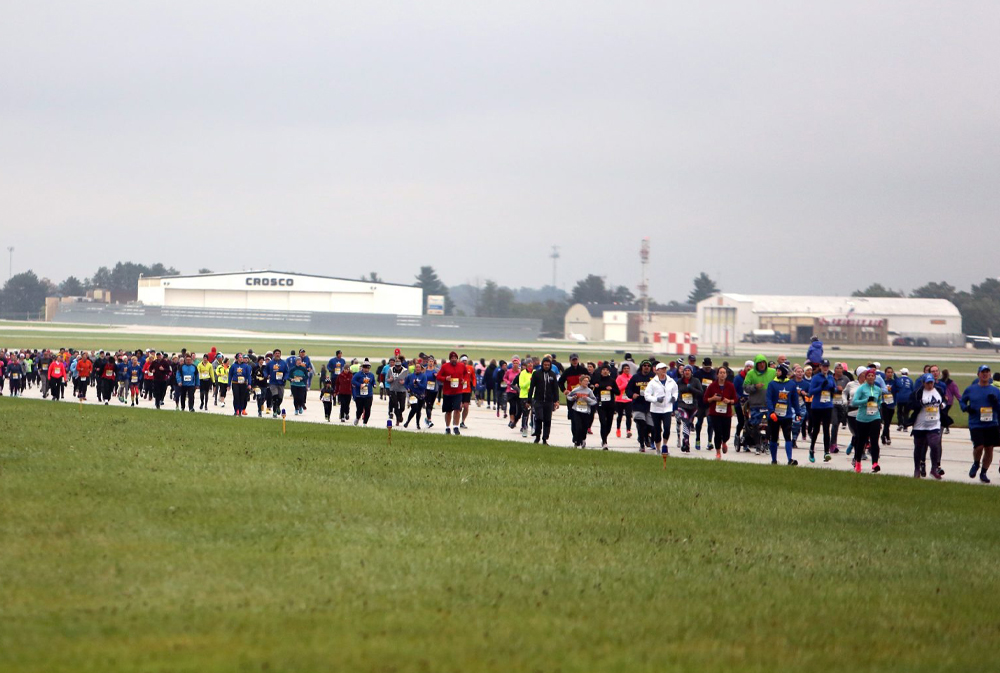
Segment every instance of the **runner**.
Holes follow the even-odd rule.
[[[855,471],[861,474],[864,447],[868,445],[872,461],[872,472],[877,473],[881,470],[878,463],[880,454],[879,444],[881,424],[881,402],[883,395],[882,389],[877,383],[877,370],[873,367],[866,370],[863,382],[854,393],[851,404],[858,407],[857,418],[857,431],[855,439],[855,445],[858,450],[855,456]]]
[[[884,374],[884,380],[886,387],[883,391],[883,398],[881,407],[882,425],[882,443],[887,446],[891,446],[890,430],[897,403],[893,389],[895,382],[895,374],[894,369],[890,366],[886,366]]]
[[[799,400],[796,383],[788,378],[789,368],[786,362],[777,366],[775,377],[767,384],[765,399],[768,419],[767,430],[768,443],[772,464],[777,464],[777,454],[779,433],[784,437],[784,446],[788,465],[793,466],[798,465],[798,461],[792,458],[793,450],[791,428],[795,418],[800,415]]]
[[[762,452],[760,437],[762,430],[761,426],[769,413],[766,400],[767,386],[775,378],[775,370],[769,367],[766,357],[761,353],[754,357],[754,368],[746,374],[743,385],[743,389],[748,399],[749,414],[748,423],[748,439],[758,455]]]
[[[435,358],[429,355],[427,361],[425,372],[427,376],[426,391],[424,402],[426,413],[426,428],[432,428],[434,424],[431,419],[432,412],[434,408],[435,402],[438,398],[438,391],[439,383],[436,378],[438,371]]]
[[[392,365],[385,375],[385,384],[388,389],[388,413],[390,417],[395,417],[397,425],[403,425],[403,414],[406,408],[408,388],[407,381],[409,373],[400,361],[392,360]]]
[[[703,389],[707,390],[712,383],[716,381],[716,372],[713,368],[711,358],[707,357],[703,359],[702,368],[693,374],[698,378],[702,385]],[[699,402],[695,432],[695,436],[696,440],[695,445],[696,450],[701,450],[701,444],[700,440],[702,428],[709,408],[708,403],[703,398]],[[711,451],[714,447],[713,437],[714,431],[710,421],[707,430],[708,450]]]
[[[626,393],[626,388],[631,377],[631,372],[630,365],[625,361],[621,366],[619,374],[616,379],[616,385],[620,393],[615,399],[616,425],[616,437],[621,438],[621,427],[623,414],[625,416],[626,422],[626,438],[632,438],[632,400]]]
[[[743,383],[747,374],[753,367],[753,360],[747,360],[741,370],[735,374],[732,380],[737,393],[738,402],[735,406],[735,410],[737,421],[737,425],[735,433],[734,445],[737,453],[741,450],[743,433],[746,424],[746,420],[744,412],[744,406],[747,400],[747,397],[743,390]],[[751,451],[747,447],[746,452]]]
[[[284,396],[285,388],[289,374],[289,369],[286,362],[281,357],[281,353],[280,349],[275,349],[272,355],[272,359],[267,363],[268,379],[268,385],[272,416],[275,419],[279,417]]]
[[[847,409],[847,421],[848,427],[851,437],[846,450],[846,455],[851,455],[857,436],[857,419],[858,407],[853,404],[853,396],[857,389],[861,384],[861,380],[867,370],[863,365],[857,368],[854,375],[855,377],[845,386],[842,396]],[[865,450],[862,444],[861,451],[861,457],[864,459]]]
[[[420,430],[420,419],[423,412],[423,407],[427,391],[428,376],[424,371],[422,364],[419,361],[415,363],[413,373],[408,374],[405,380],[405,385],[409,398],[409,414],[406,421],[403,425],[404,429],[408,427],[410,422],[416,419],[416,427]]]
[[[467,376],[467,369],[459,361],[458,354],[454,351],[450,351],[448,362],[443,364],[437,374],[436,379],[442,387],[441,391],[443,398],[442,410],[445,416],[446,434],[452,434],[452,426],[454,426],[454,435],[460,435],[459,426],[461,422],[462,404],[462,382]]]
[[[245,416],[250,397],[250,386],[252,382],[253,368],[247,361],[242,353],[237,353],[236,361],[228,373],[230,383],[232,391],[234,415]],[[193,396],[191,401],[193,405]]]
[[[914,463],[914,478],[926,477],[926,458],[929,447],[931,459],[931,477],[940,480],[943,473],[941,466],[942,449],[941,442],[941,416],[940,411],[944,402],[940,394],[935,388],[934,378],[926,373],[918,379],[919,388],[911,397],[906,408],[897,396],[897,405],[899,412],[899,420],[904,428],[912,426],[914,449],[913,453]]]
[[[897,431],[902,431],[905,419],[899,416],[907,414],[912,403],[914,392],[914,383],[909,377],[909,370],[903,367],[890,385],[890,390],[894,397],[897,409]]]
[[[324,415],[327,422],[331,421],[331,415],[336,396],[335,389],[331,380],[328,375],[324,380],[320,392],[320,399],[324,408]],[[327,373],[330,373],[328,369]]]
[[[969,474],[970,478],[975,478],[977,472],[982,483],[990,483],[987,473],[992,462],[994,446],[1000,445],[1000,428],[997,423],[1000,419],[1000,391],[992,385],[990,366],[983,364],[978,369],[978,380],[965,389],[959,401],[961,410],[968,413],[969,429],[973,446],[973,464]]]
[[[82,401],[86,401],[87,390],[89,381],[94,368],[93,363],[85,353],[81,353],[75,364],[75,368],[77,377],[77,397]]]
[[[472,397],[476,382],[476,378],[475,367],[464,353],[460,359],[461,364],[465,367],[465,373],[461,380],[462,404],[462,409],[460,426],[462,430],[467,428],[465,421],[468,415]]]
[[[637,432],[637,438],[641,452],[645,453],[646,449],[651,446],[651,430],[652,420],[649,410],[649,405],[644,396],[644,392],[649,380],[653,377],[651,363],[647,360],[643,360],[639,366],[639,370],[630,380],[626,388],[626,394],[632,401],[632,413]]]
[[[194,412],[195,391],[198,389],[199,382],[197,365],[193,363],[192,357],[188,355],[183,363],[176,368],[175,379],[177,384],[176,389],[179,407],[183,411],[186,407],[190,412]]]
[[[139,402],[144,373],[142,364],[140,364],[138,356],[132,356],[128,369],[128,376],[129,394],[131,401],[130,407],[138,406]]]
[[[520,414],[521,434],[522,437],[527,437],[529,422],[533,422],[531,404],[528,396],[530,391],[532,374],[535,368],[534,363],[530,356],[526,356],[524,366],[520,371],[517,379],[518,397],[518,402],[521,410]]]
[[[803,367],[797,364],[792,368],[793,376],[792,380],[796,383],[797,393],[799,397],[799,409],[800,413],[793,422],[792,427],[792,434],[793,448],[798,448],[797,444],[797,440],[800,434],[805,437],[807,433],[802,427],[808,422],[809,407],[811,398],[809,395],[809,382],[805,380],[805,372]]]
[[[268,381],[269,375],[269,371],[268,364],[270,360],[263,356],[259,356],[257,360],[257,365],[254,369],[252,375],[254,392],[258,411],[258,417],[263,417],[265,406],[270,413],[270,394]]]
[[[207,410],[209,395],[215,384],[215,369],[209,358],[209,354],[205,353],[202,359],[197,366],[199,381],[200,400],[199,409],[203,410]]]
[[[553,412],[559,408],[559,379],[552,369],[552,360],[547,356],[541,363],[541,368],[533,372],[529,381],[528,400],[531,405],[534,418],[534,443],[542,442],[547,445],[550,432]],[[574,399],[579,403],[581,384],[573,388]],[[594,397],[588,387],[585,393],[591,397],[585,403],[588,407],[593,406],[589,400]],[[578,425],[587,422],[587,418],[580,416],[576,421]],[[585,436],[586,424],[583,431]],[[579,445],[574,441],[575,446]],[[583,410],[578,408],[578,412]]]
[[[352,396],[355,402],[356,412],[354,424],[356,427],[362,419],[365,426],[367,425],[371,415],[375,387],[377,383],[375,375],[371,371],[371,365],[367,357],[361,364],[361,370],[352,376]]]
[[[812,417],[809,456],[809,462],[815,462],[815,448],[818,435],[821,429],[823,434],[824,462],[829,462],[831,458],[831,424],[833,412],[833,401],[838,393],[836,378],[830,371],[830,361],[824,358],[818,365],[819,369],[813,376],[810,384],[809,393],[812,401],[809,413]]]
[[[667,375],[669,367],[666,363],[660,362],[655,366],[655,375],[648,383],[643,393],[643,397],[648,404],[651,420],[652,442],[655,449],[664,455],[669,455],[668,445],[670,436],[671,422],[674,406],[678,399],[678,387],[675,381]]]
[[[620,390],[612,373],[610,365],[606,362],[601,365],[597,379],[592,383],[598,403],[597,410],[600,426],[601,448],[608,451],[608,442],[616,407],[616,397],[620,394]]]
[[[571,431],[574,448],[586,449],[586,442],[587,430],[593,414],[593,408],[599,403],[590,387],[590,376],[585,374],[578,377],[576,386],[566,393],[567,406],[571,408]],[[543,361],[542,370],[535,373],[543,378],[539,386],[547,389],[551,387],[552,398],[558,400],[558,383],[551,371],[551,361],[547,358]],[[551,411],[548,410],[548,423],[544,420],[546,415],[545,411],[536,412],[536,417],[542,418],[543,422],[536,424],[536,428],[545,427],[545,443],[547,444],[548,432],[551,421]],[[543,395],[541,404],[550,410],[553,405],[549,402],[547,396]],[[534,443],[538,443],[538,430],[537,428]],[[558,401],[553,406],[558,408]]]
[[[714,431],[716,459],[721,460],[723,454],[728,452],[728,443],[731,433],[731,421],[733,414],[733,406],[738,403],[736,391],[731,381],[727,381],[728,371],[725,367],[720,367],[716,373],[716,380],[709,385],[704,394],[704,399],[708,406],[707,410],[710,426],[710,432]]]
[[[509,416],[508,428],[514,429],[521,417],[522,410],[519,393],[520,358],[515,355],[512,358],[510,367],[504,375],[503,386],[509,411]]]
[[[304,412],[305,408],[309,376],[308,369],[301,357],[296,357],[288,375],[290,391],[292,396],[294,411],[294,415],[300,415]]]

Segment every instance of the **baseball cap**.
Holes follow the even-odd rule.
[[[656,365],[655,369],[658,370],[664,369],[668,369],[668,366],[665,362],[661,362]]]
[[[830,362],[828,359],[823,359],[820,364],[822,365],[820,366],[825,366],[829,367],[831,363]]]
[[[985,371],[991,371],[990,367],[988,365],[984,364],[978,368],[978,372],[976,373],[981,373]]]
[[[712,359],[708,357],[705,357],[702,362],[703,366],[711,366],[712,364]]]
[[[577,359],[579,359],[579,357],[577,353],[572,353],[570,356],[570,360]]]
[[[908,368],[904,367],[900,369],[900,373],[904,375],[908,375],[910,373],[909,372]]]

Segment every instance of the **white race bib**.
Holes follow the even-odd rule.
[[[459,379],[453,377],[449,379],[449,384],[450,388],[458,388],[459,386]]]
[[[820,394],[820,402],[824,404],[830,403],[832,399],[830,391],[823,390]]]
[[[883,403],[889,405],[893,404],[894,402],[894,397],[892,393],[891,393],[886,392],[883,396]]]
[[[866,407],[868,416],[879,416],[879,408],[877,403],[873,401],[867,403]]]
[[[783,403],[779,403],[775,405],[775,414],[779,417],[785,417],[788,409],[788,405]]]
[[[341,369],[338,365],[336,368],[335,366],[334,373],[335,375],[339,375],[341,373]]]
[[[684,393],[681,397],[683,403],[687,405],[693,404],[693,394],[689,393]]]
[[[407,399],[409,399],[409,403],[412,405],[417,403],[417,397],[412,395]]]
[[[994,420],[993,407],[983,407],[979,409],[980,420],[981,422],[990,423]]]
[[[282,381],[284,376],[283,372],[279,371],[275,372],[275,379],[278,381]]]
[[[728,414],[728,404],[725,400],[720,400],[716,402],[715,410],[717,414],[721,414],[725,415]]]
[[[237,384],[244,384],[245,382],[245,377],[241,375],[240,375],[236,377],[236,380]]]
[[[434,391],[436,388],[436,381],[428,381],[426,386],[426,390],[430,391]]]
[[[130,379],[132,383],[137,383],[138,379],[138,376],[134,374],[133,374]]]
[[[601,401],[603,402],[607,402],[611,401],[612,397],[611,391],[604,390],[606,391],[601,391]]]
[[[20,378],[20,374],[15,372],[11,374],[11,379],[13,380],[17,380]]]
[[[937,422],[939,419],[939,407],[931,405],[924,408],[925,418],[928,422]]]
[[[322,401],[327,402],[332,401],[332,395],[328,393],[324,393],[322,396]]]
[[[190,375],[183,375],[183,382],[187,383],[191,382],[193,377]]]
[[[362,383],[360,386],[360,394],[363,396],[368,394],[368,391],[369,387],[367,383]]]
[[[575,405],[578,411],[583,411],[585,412],[589,410],[589,406],[587,403],[587,398],[580,398],[576,401]]]

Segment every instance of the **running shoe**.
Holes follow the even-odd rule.
[[[861,461],[855,459],[854,464],[854,468],[855,472],[859,474],[862,472],[862,468]]]
[[[446,433],[447,435],[451,435],[451,429],[450,427],[446,427]]]
[[[616,437],[619,438],[621,437],[621,431],[619,427],[617,430],[616,428]]]
[[[979,467],[980,467],[978,462],[974,462],[969,472],[969,477],[974,478],[979,471]]]
[[[919,466],[919,472],[921,477],[925,477],[927,476],[926,471],[926,463],[922,461]]]
[[[700,451],[701,449],[700,440],[696,440],[695,449]]]
[[[846,455],[851,455],[851,454],[853,450],[853,445],[849,443],[846,449]]]
[[[986,483],[991,483],[991,482],[987,475],[985,471],[984,471],[980,473],[979,477],[981,482]]]
[[[713,444],[713,442],[709,442],[707,446],[707,450],[711,451],[712,450],[715,448]]]
[[[830,453],[825,453],[824,456],[824,462],[830,462],[832,458],[832,457]]]
[[[877,463],[873,463],[872,468],[872,473],[876,473],[880,472],[880,467]]]
[[[459,435],[461,434],[459,429],[460,428],[457,427],[453,428],[454,434],[455,435]]]
[[[609,450],[608,446],[606,443],[602,445],[602,450],[607,451]]]
[[[644,446],[639,448],[641,449],[639,450],[641,453],[645,453],[646,452],[646,448]]]
[[[793,459],[788,462],[789,467],[790,466],[798,466],[798,461],[794,459]]]
[[[815,456],[814,451],[810,450],[809,453],[809,462],[811,463],[815,463]]]
[[[942,477],[942,473],[943,474],[939,469],[936,469],[932,468],[931,472],[931,476],[939,481]]]
[[[626,436],[626,438],[630,438],[632,437],[632,433],[631,431],[627,431]]]
[[[463,422],[461,422],[459,427],[462,429],[467,429],[467,427],[465,423]]]

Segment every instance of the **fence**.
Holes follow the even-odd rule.
[[[238,329],[242,330],[373,337],[439,339],[449,341],[481,340],[532,341],[538,338],[542,328],[542,321],[535,319],[507,319],[424,315],[420,316],[349,313],[332,313],[169,307],[132,305],[74,303],[61,305],[55,320],[68,323]]]

